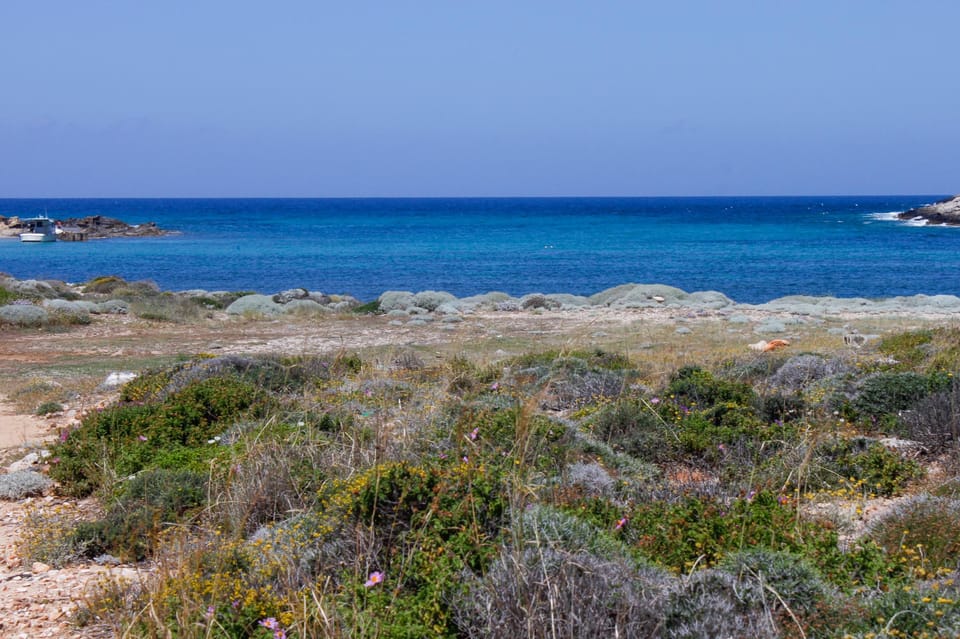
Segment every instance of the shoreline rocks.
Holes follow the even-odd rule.
[[[897,215],[898,219],[907,221],[920,220],[926,220],[926,223],[953,226],[960,226],[960,195],[958,195],[932,204],[908,210]]]
[[[399,323],[427,323],[435,321],[452,325],[466,316],[482,313],[526,313],[661,310],[672,317],[718,316],[733,324],[749,324],[757,313],[777,315],[777,320],[755,326],[757,333],[785,333],[789,326],[830,317],[857,316],[960,316],[960,297],[953,295],[928,295],[900,296],[882,299],[819,297],[798,295],[782,297],[758,304],[739,303],[716,291],[686,292],[679,288],[656,284],[624,284],[587,296],[559,293],[531,293],[517,297],[499,291],[459,298],[445,291],[384,291],[377,300],[365,304],[352,296],[311,291],[301,286],[270,294],[196,290],[162,291],[151,282],[128,282],[116,276],[96,278],[82,285],[52,280],[22,280],[0,273],[0,289],[6,291],[7,303],[0,306],[0,325],[41,326],[53,320],[69,323],[90,323],[90,315],[138,313],[137,308],[155,309],[156,305],[169,304],[178,315],[177,304],[189,304],[209,313],[220,311],[229,316],[276,318],[286,315],[309,316],[348,312],[380,315]]]
[[[83,234],[86,239],[103,239],[119,237],[150,237],[166,235],[170,232],[159,228],[154,222],[132,225],[118,219],[97,215],[80,218],[69,218],[55,221],[60,223],[65,231]],[[7,217],[0,216],[0,237],[16,237],[23,231],[22,218],[17,216]]]

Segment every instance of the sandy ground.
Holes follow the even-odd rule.
[[[40,445],[49,435],[50,426],[47,420],[34,416],[18,414],[14,406],[0,396],[0,450],[7,450],[13,448],[30,448]]]
[[[796,348],[844,348],[843,331],[855,330],[866,333],[944,322],[944,318],[846,316],[827,319],[801,318],[759,310],[693,311],[686,309],[620,310],[595,308],[574,312],[512,313],[477,313],[455,323],[433,322],[423,326],[399,325],[384,317],[329,316],[320,319],[236,320],[219,314],[189,325],[149,322],[126,316],[98,316],[91,325],[59,330],[0,330],[0,412],[0,468],[36,450],[84,412],[109,400],[113,391],[96,386],[112,371],[135,371],[199,353],[318,353],[359,350],[388,358],[391,349],[415,349],[421,356],[441,358],[466,352],[494,359],[535,349],[601,347],[629,354],[658,348],[672,362],[695,358],[720,344],[731,352],[747,352],[747,345],[760,339],[789,338]],[[17,502],[0,502],[0,637],[109,637],[112,631],[104,627],[75,628],[69,620],[88,587],[108,570],[135,579],[135,566],[102,567],[83,563],[57,570],[45,565],[25,565],[16,550],[23,517],[31,508],[52,509],[67,503],[51,494]],[[34,380],[73,392],[65,402],[65,412],[47,419],[30,415],[36,409],[20,391]],[[772,317],[792,320],[785,334],[760,336],[752,331],[756,323]],[[749,320],[730,322],[733,313]]]

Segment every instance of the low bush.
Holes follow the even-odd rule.
[[[665,394],[669,395],[677,404],[690,408],[696,407],[701,410],[708,409],[720,403],[737,405],[745,407],[752,406],[756,400],[756,396],[751,386],[747,384],[718,378],[706,370],[693,366],[687,366],[678,370],[671,379]]]
[[[950,387],[952,381],[949,375],[942,373],[921,374],[910,372],[876,373],[864,379],[851,403],[855,418],[875,424],[880,424],[892,428],[896,421],[896,417],[899,412],[910,408],[932,393],[943,391]]]
[[[0,474],[0,499],[9,500],[19,500],[24,498],[41,494],[52,485],[51,480],[46,476],[31,470],[20,470],[5,474]]]
[[[126,284],[126,281],[120,276],[100,276],[92,279],[83,286],[86,293],[99,294],[110,294],[116,289]]]
[[[207,444],[231,423],[258,406],[262,409],[265,395],[254,386],[232,377],[217,377],[192,383],[159,403],[117,405],[86,415],[76,429],[67,433],[51,450],[52,460],[50,475],[60,483],[60,490],[71,496],[84,496],[99,488],[110,486],[117,477],[123,477],[151,468],[179,468],[199,466],[217,453],[217,447]]]
[[[879,352],[895,360],[902,369],[907,370],[918,366],[929,357],[933,350],[932,345],[934,334],[932,330],[919,330],[900,333],[883,337],[880,341],[878,347]]]
[[[914,571],[916,577],[922,579],[937,576],[939,569],[958,570],[960,565],[960,500],[922,494],[905,499],[869,526],[867,536],[878,543],[889,555],[901,557]]]
[[[49,321],[49,315],[43,308],[30,304],[14,304],[0,306],[0,325],[5,324],[21,327],[38,327],[44,325]]]
[[[533,547],[519,549],[505,548],[482,577],[473,577],[466,583],[466,591],[453,604],[455,624],[461,636],[510,639],[517,637],[657,637],[659,633],[667,575],[653,570],[639,570],[626,561],[605,560],[584,552],[567,552],[550,547]]]
[[[836,488],[841,486],[854,487],[864,494],[888,497],[899,493],[908,482],[922,476],[922,468],[915,460],[905,459],[876,441],[863,437],[831,440],[820,445],[815,452],[814,463],[806,481],[807,489],[812,490]]]
[[[614,449],[645,460],[655,462],[667,462],[675,457],[675,448],[680,439],[671,426],[666,422],[648,401],[640,399],[623,399],[606,406],[590,420],[588,428],[593,437]]]
[[[919,401],[908,411],[903,411],[900,416],[898,433],[910,439],[919,442],[931,453],[936,454],[955,449],[960,441],[960,384],[953,382],[949,390],[934,393]]]
[[[48,401],[40,404],[34,413],[39,416],[44,416],[56,413],[62,412],[64,409],[63,405],[58,402],[52,401]]]
[[[205,503],[207,491],[206,477],[200,473],[187,470],[158,469],[142,472],[124,486],[120,495],[101,520],[80,523],[74,532],[73,544],[90,558],[105,554],[114,555],[124,560],[142,560],[150,555],[158,542],[158,537],[165,528],[180,523],[185,514]]]

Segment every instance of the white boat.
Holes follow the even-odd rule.
[[[26,230],[19,235],[21,242],[52,242],[57,240],[57,234],[58,230],[55,221],[44,215],[42,216],[21,219],[21,222]]]

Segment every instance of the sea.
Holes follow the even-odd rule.
[[[413,199],[1,199],[0,215],[25,217],[45,213],[58,220],[99,214],[134,224],[154,222],[172,234],[166,236],[36,244],[0,239],[0,271],[18,278],[54,279],[77,283],[102,275],[117,275],[130,281],[151,280],[165,290],[203,289],[272,293],[295,287],[371,300],[388,290],[443,290],[461,297],[498,290],[517,296],[533,292],[589,295],[623,283],[667,284],[688,291],[716,290],[742,303],[760,303],[788,295],[882,298],[919,294],[960,294],[960,228],[897,221],[896,213],[942,199],[944,195],[781,197],[437,198]]]

